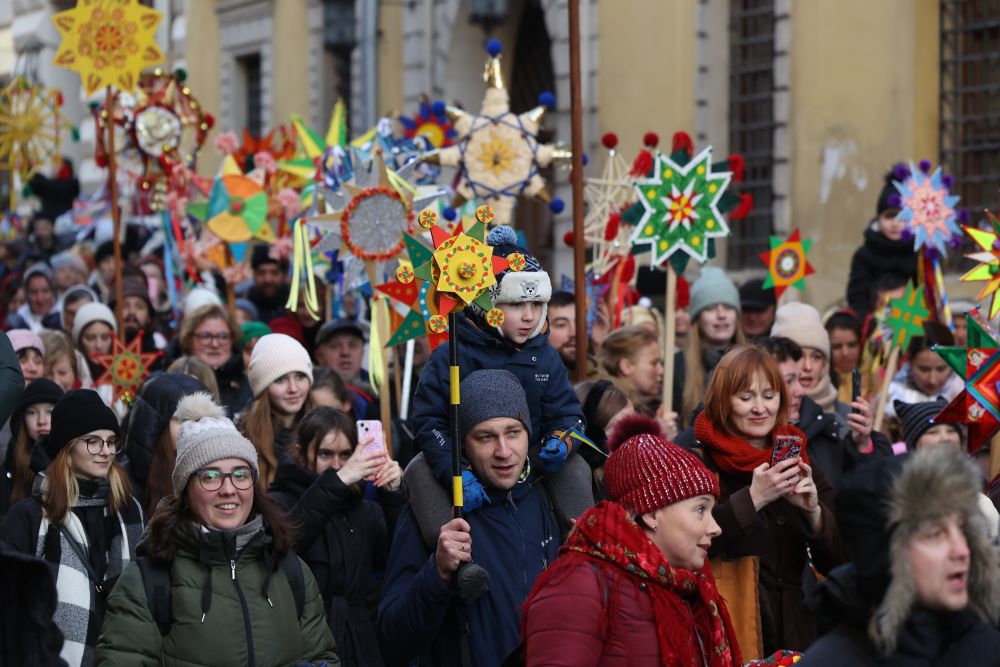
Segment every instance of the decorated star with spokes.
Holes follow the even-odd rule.
[[[940,165],[930,174],[930,162],[922,161],[919,168],[911,162],[908,178],[893,182],[899,193],[902,208],[896,219],[904,222],[914,235],[914,251],[926,246],[934,248],[943,254],[952,239],[960,237],[961,231],[956,222],[960,212],[955,207],[961,197],[950,193],[949,185],[951,179],[943,175]]]
[[[768,274],[763,284],[763,288],[773,288],[775,292],[775,298],[780,298],[784,291],[790,287],[795,287],[800,290],[804,290],[806,276],[815,273],[814,268],[809,264],[807,257],[812,241],[811,239],[802,240],[800,236],[800,230],[796,228],[786,240],[776,236],[770,236],[770,250],[760,253],[760,258],[768,268]]]
[[[118,336],[113,337],[111,354],[94,355],[94,360],[106,370],[96,381],[95,385],[113,385],[115,401],[121,399],[130,404],[134,399],[138,390],[149,374],[150,367],[158,357],[162,355],[162,351],[142,352],[141,347],[144,332],[139,331],[129,344],[125,344]]]
[[[993,230],[983,230],[970,226],[965,226],[964,230],[982,250],[965,256],[974,260],[979,264],[961,277],[962,282],[986,282],[977,297],[980,301],[991,296],[991,304],[989,310],[989,316],[992,320],[1000,311],[1000,221],[994,213],[987,211],[987,215]]]

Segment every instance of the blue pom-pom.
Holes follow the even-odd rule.
[[[445,115],[446,111],[446,105],[444,101],[438,100],[432,103],[431,110],[434,116],[441,116]]]
[[[950,174],[946,174],[941,177],[941,182],[944,187],[951,189],[954,185],[954,179]]]
[[[545,91],[540,93],[538,97],[538,104],[544,106],[550,109],[554,108],[556,103],[555,96],[551,91]]]
[[[920,170],[926,174],[930,172],[932,164],[928,159],[924,159],[919,161],[918,166]]]
[[[487,242],[490,246],[513,245],[517,245],[517,236],[512,227],[505,225],[500,225],[491,230],[487,237]]]
[[[970,215],[967,209],[962,208],[957,211],[956,217],[959,222],[963,223],[968,223],[970,219]]]
[[[550,211],[554,214],[559,214],[563,211],[565,207],[565,202],[560,198],[555,198],[550,202],[549,207]]]
[[[896,180],[901,181],[905,180],[910,177],[910,172],[908,168],[905,164],[900,163],[894,166],[893,174]]]
[[[589,162],[589,157],[588,155],[585,151],[582,156],[582,162],[583,166],[587,166]]]
[[[456,209],[450,206],[448,206],[443,209],[442,214],[445,219],[449,221],[455,221],[458,215]]]
[[[902,201],[901,197],[898,193],[894,193],[889,195],[886,201],[889,206],[893,208],[900,208],[902,205]]]
[[[490,56],[495,57],[499,55],[502,51],[502,42],[497,39],[489,39],[486,44],[486,50]]]

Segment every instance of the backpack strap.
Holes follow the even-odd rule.
[[[301,561],[293,551],[289,551],[281,562],[281,567],[285,574],[291,588],[295,603],[298,618],[301,619],[305,606],[305,584]]]
[[[142,577],[148,607],[162,637],[168,635],[173,622],[172,611],[171,586],[171,575],[169,567],[146,556],[138,556],[136,560]]]

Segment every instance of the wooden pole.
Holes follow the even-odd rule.
[[[572,165],[572,208],[574,239],[574,273],[575,303],[576,381],[584,381],[588,374],[588,340],[586,323],[587,301],[585,262],[583,161],[584,147],[583,139],[580,46],[580,21],[579,0],[568,0],[570,66]]]
[[[227,309],[234,322],[236,319],[235,293],[234,286],[230,280],[225,280],[226,290]],[[235,262],[229,242],[224,242],[225,261],[227,267],[233,267]]]
[[[114,108],[115,98],[110,85],[106,89],[106,121],[108,156],[108,171],[110,204],[113,226],[113,242],[115,265],[115,317],[120,335],[124,337],[123,305],[124,297],[123,291],[122,274],[121,224],[116,175],[117,170],[114,138]]]
[[[899,345],[892,348],[888,360],[882,385],[880,392],[875,416],[874,431],[881,431],[883,421],[891,382],[896,372],[900,350]]]
[[[677,275],[669,259],[666,264],[665,325],[665,334],[663,358],[664,368],[664,373],[662,391],[662,410],[664,414],[673,410],[673,400],[674,352],[676,333],[676,295]]]

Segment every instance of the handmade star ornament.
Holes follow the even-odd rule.
[[[964,230],[980,248],[980,252],[969,254],[965,257],[976,261],[979,264],[961,277],[961,282],[986,282],[977,297],[978,302],[990,296],[989,318],[993,319],[1000,311],[1000,220],[992,211],[987,211],[987,215],[993,230],[983,230],[970,226],[965,226]]]
[[[905,350],[913,336],[922,336],[924,322],[931,316],[926,304],[923,287],[915,288],[911,281],[907,285],[903,296],[890,302],[889,312],[885,322],[893,329],[892,345]]]
[[[67,124],[62,115],[62,94],[57,90],[29,84],[24,77],[18,77],[0,91],[0,164],[19,175],[22,182],[27,181],[34,172],[47,165],[58,165],[61,156],[59,148],[63,129]]]
[[[131,91],[136,87],[141,70],[159,63],[165,58],[155,42],[155,34],[162,18],[162,13],[139,4],[134,0],[79,0],[74,8],[54,14],[52,20],[61,37],[61,41],[53,61],[55,65],[79,72],[85,92],[89,96],[106,86],[114,86],[123,91]]]
[[[967,213],[956,208],[960,197],[950,193],[951,177],[943,173],[940,165],[932,173],[930,161],[920,161],[919,168],[911,162],[909,170],[897,169],[897,176],[905,173],[906,177],[893,182],[899,193],[899,205],[901,210],[896,219],[906,223],[906,227],[913,234],[915,251],[925,248],[933,248],[944,255],[948,247],[960,242],[961,230],[956,223],[956,219],[967,218]],[[894,197],[891,203],[897,203]]]
[[[163,351],[143,352],[141,348],[143,331],[139,331],[130,343],[126,344],[116,336],[112,339],[112,353],[94,356],[95,361],[106,370],[95,382],[96,385],[112,385],[114,389],[114,401],[121,399],[130,404],[149,373],[150,367]]]
[[[599,177],[586,179],[584,190],[586,209],[584,220],[584,235],[586,244],[593,250],[592,269],[598,278],[614,268],[618,263],[629,256],[631,247],[629,241],[631,229],[622,223],[620,213],[629,203],[635,194],[629,179],[629,166],[617,149],[618,137],[613,133],[606,133],[602,138],[602,144],[609,152]]]
[[[422,136],[433,148],[443,148],[453,145],[458,135],[447,113],[447,106],[444,102],[439,100],[432,103],[425,97],[420,100],[418,112],[412,116],[398,115],[398,120],[403,129],[404,135],[411,140]]]
[[[773,288],[775,292],[775,297],[779,299],[787,288],[794,287],[802,291],[805,284],[805,277],[814,273],[814,268],[809,264],[807,257],[812,241],[811,239],[802,240],[800,236],[800,229],[795,229],[786,240],[776,236],[770,236],[770,250],[760,254],[760,258],[768,268],[768,274],[763,284],[763,288]]]

